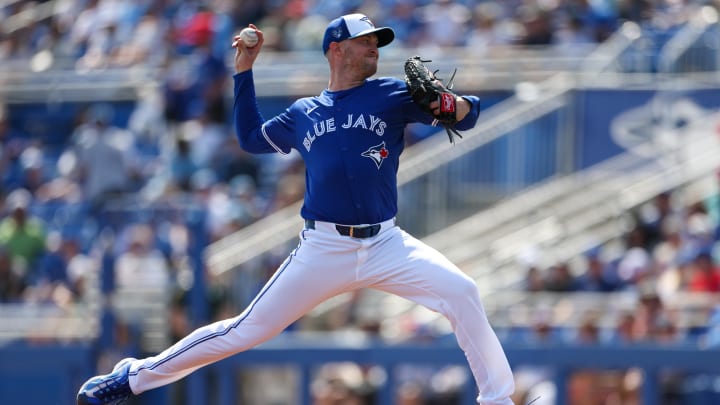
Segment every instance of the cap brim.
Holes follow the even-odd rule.
[[[391,28],[387,27],[380,27],[359,32],[353,36],[352,36],[347,39],[352,39],[360,37],[365,35],[372,34],[376,34],[378,41],[378,47],[382,47],[388,45],[394,40],[395,36],[394,32]]]

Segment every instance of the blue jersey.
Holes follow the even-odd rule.
[[[419,109],[410,96],[404,81],[393,78],[368,79],[360,86],[336,92],[325,90],[318,96],[299,99],[281,114],[267,121],[261,115],[256,105],[252,70],[234,75],[235,106],[234,113],[237,135],[242,148],[251,153],[288,153],[295,148],[303,158],[306,168],[306,190],[301,214],[302,218],[348,225],[375,224],[394,217],[397,213],[397,173],[400,155],[404,148],[404,127],[411,122],[432,123],[433,117]],[[472,96],[464,96],[472,105],[471,112],[455,126],[460,130],[467,130],[475,125],[480,111],[479,98]]]

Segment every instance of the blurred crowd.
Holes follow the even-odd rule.
[[[687,21],[691,12],[700,6],[714,1],[669,0],[655,1],[520,0],[498,1],[466,0],[416,0],[330,1],[326,0],[262,1],[199,0],[191,1],[167,0],[63,0],[55,2],[18,0],[5,3],[0,12],[4,24],[0,39],[0,60],[31,57],[41,52],[48,52],[56,58],[70,58],[77,61],[77,68],[84,69],[131,66],[139,63],[162,66],[175,56],[192,52],[195,45],[208,45],[216,55],[225,55],[232,33],[253,22],[266,32],[266,47],[279,51],[318,50],[324,28],[331,19],[343,14],[358,11],[369,15],[376,24],[393,26],[397,35],[394,46],[472,46],[476,48],[507,44],[520,45],[540,45],[602,42],[623,21],[634,21],[649,27],[667,29]],[[47,10],[39,5],[50,5]]]
[[[711,1],[460,1],[432,0],[325,1],[278,1],[68,0],[45,2],[19,0],[4,3],[0,11],[0,61],[28,61],[41,52],[50,52],[55,58],[73,60],[77,69],[98,69],[146,64],[165,68],[162,88],[142,90],[126,122],[120,118],[117,104],[93,103],[66,117],[72,128],[47,139],[23,131],[32,126],[16,124],[10,106],[0,101],[0,190],[6,234],[13,234],[11,223],[27,224],[21,240],[3,244],[3,256],[13,263],[15,279],[2,295],[3,301],[12,301],[28,293],[26,287],[66,278],[62,284],[77,297],[81,275],[88,270],[71,270],[68,275],[47,273],[58,265],[44,264],[49,254],[69,264],[75,256],[88,254],[101,227],[93,215],[119,203],[194,204],[207,212],[208,241],[214,241],[300,198],[303,192],[303,174],[298,159],[249,155],[240,149],[232,134],[227,94],[231,73],[227,64],[228,40],[238,28],[253,21],[267,32],[266,46],[279,51],[316,49],[326,22],[337,15],[360,10],[374,17],[376,24],[394,27],[398,46],[432,46],[559,45],[601,42],[623,22],[630,20],[661,29],[681,25],[696,8]],[[171,233],[144,238],[144,245],[170,245]],[[29,295],[45,301],[47,293]],[[120,228],[117,233],[137,233]],[[115,242],[130,247],[139,244]]]
[[[97,270],[101,252],[147,254],[156,251],[164,252],[160,259],[171,259],[173,251],[187,251],[187,230],[177,230],[186,226],[186,209],[202,210],[207,242],[216,240],[301,197],[303,192],[300,168],[271,159],[266,164],[242,151],[227,126],[189,119],[167,133],[180,134],[148,142],[132,130],[111,124],[113,105],[100,103],[81,111],[66,143],[52,145],[18,132],[8,125],[10,109],[0,105],[0,191],[2,214],[0,225],[0,258],[12,269],[7,276],[13,281],[1,284],[0,303],[22,300],[44,301],[52,297],[35,294],[34,287],[47,281],[60,283],[78,298],[82,295],[77,284],[91,265]],[[131,274],[126,277],[118,274],[117,283],[143,283],[143,279]],[[74,260],[95,251],[92,260]],[[149,277],[158,282],[172,278],[158,275]],[[154,211],[167,213],[158,216]]]
[[[229,40],[239,28],[253,22],[266,32],[266,48],[277,51],[318,51],[326,22],[342,14],[357,11],[370,15],[376,25],[389,25],[397,32],[395,46],[424,46],[489,48],[506,45],[553,46],[602,43],[623,21],[634,21],[652,29],[671,29],[685,22],[697,7],[718,2],[681,0],[648,1],[520,0],[499,1],[397,0],[353,1],[311,0],[276,1],[84,0],[35,1],[15,0],[0,5],[0,63],[34,70],[39,56],[49,56],[53,63],[80,71],[132,67],[140,64],[163,69],[162,87],[141,92],[123,121],[121,105],[95,102],[72,112],[70,130],[56,135],[52,142],[29,133],[13,119],[14,107],[0,100],[0,303],[47,303],[64,308],[90,301],[91,288],[126,290],[161,288],[172,290],[170,340],[176,340],[192,329],[187,307],[187,292],[192,283],[191,248],[199,230],[205,243],[215,241],[303,197],[304,170],[295,157],[251,156],[240,149],[232,131],[226,92],[232,81],[227,61]],[[614,318],[617,327],[601,328],[599,315],[591,313],[572,333],[558,334],[551,318],[539,313],[532,328],[518,337],[534,343],[554,338],[564,342],[682,342],[690,335],[706,346],[720,345],[720,317],[706,314],[709,321],[699,332],[691,329],[666,302],[676,292],[720,293],[720,204],[717,197],[686,205],[680,196],[666,192],[634,213],[634,225],[618,251],[600,246],[585,256],[582,267],[562,262],[548,268],[529,267],[525,288],[528,292],[613,292],[637,290],[637,308]],[[313,386],[318,403],[345,403],[369,401],[383,377],[374,369],[346,363],[321,369]],[[451,403],[458,396],[458,383],[467,379],[464,369],[400,369],[402,403]],[[106,352],[103,360],[109,368],[117,359],[141,350],[131,324],[117,324],[115,352]],[[218,319],[233,313],[221,291],[209,291],[211,318]],[[441,338],[418,326],[412,338],[430,341]],[[339,328],[357,321],[350,308],[332,327]],[[111,280],[102,280],[106,254],[114,256]],[[201,230],[189,228],[188,213],[201,212]],[[378,334],[379,324],[358,325],[369,334]],[[272,271],[277,263],[269,260],[266,271]],[[260,286],[248,286],[249,296]]]
[[[720,291],[720,193],[708,189],[708,194],[700,201],[685,204],[683,192],[667,192],[659,195],[633,212],[630,227],[618,245],[609,243],[593,249],[573,265],[568,262],[557,263],[547,268],[528,265],[524,289],[529,292],[580,293],[585,292],[596,293],[631,292],[638,298],[635,310],[615,315],[617,329],[610,334],[601,335],[598,314],[590,314],[582,324],[588,333],[583,339],[629,342],[651,341],[672,343],[693,342],[698,338],[698,326],[702,337],[714,303],[719,304],[718,298]],[[701,298],[698,302],[706,311],[699,324],[692,321],[694,307],[678,298],[688,294]],[[546,316],[539,316],[536,328],[545,335],[552,330],[551,320]],[[703,344],[718,346],[720,342],[712,340]],[[720,171],[717,184],[720,191]]]
[[[538,307],[531,316],[531,329],[522,328],[516,333],[508,333],[505,340],[531,344],[626,345],[654,344],[679,347],[720,348],[720,209],[720,171],[717,186],[699,201],[687,202],[685,193],[679,191],[662,193],[629,214],[629,229],[618,243],[609,242],[590,251],[578,260],[558,263],[546,268],[528,264],[524,289],[532,293],[580,294],[585,293],[630,293],[630,305],[621,305],[617,302],[605,302],[595,307],[573,310],[581,313],[578,327],[567,328],[560,320],[562,308]],[[573,373],[569,378],[569,389],[577,403],[599,404],[616,403],[639,403],[643,376],[641,370],[588,370]],[[712,375],[677,372],[669,372],[661,377],[659,386],[662,403],[716,403],[720,394],[701,381],[717,377]],[[553,382],[554,375],[551,369],[529,367],[516,370],[519,391],[528,398],[542,397],[538,404],[552,404],[557,394]],[[624,300],[615,294],[615,300]]]

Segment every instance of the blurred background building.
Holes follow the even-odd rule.
[[[320,46],[325,25],[338,15],[358,11],[395,30],[397,40],[382,50],[378,75],[401,77],[405,58],[422,54],[447,79],[457,67],[455,90],[481,96],[483,110],[478,126],[452,147],[434,126],[409,125],[400,182],[400,224],[438,249],[478,281],[488,313],[516,370],[519,404],[540,396],[536,404],[720,404],[720,317],[720,38],[717,1],[685,0],[610,1],[594,0],[399,0],[343,1],[7,0],[0,4],[0,402],[73,404],[75,391],[87,376],[109,370],[120,357],[154,354],[199,325],[240,312],[294,245],[302,225],[298,213],[304,190],[304,169],[298,156],[251,156],[240,149],[232,130],[232,35],[251,22],[266,32],[265,48],[254,69],[259,105],[266,119],[284,110],[296,97],[316,95],[325,88],[328,69]],[[138,404],[472,404],[471,380],[445,320],[409,302],[373,291],[362,291],[326,301],[268,345],[134,400]]]

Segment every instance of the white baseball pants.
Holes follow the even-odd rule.
[[[488,321],[474,281],[438,252],[394,225],[394,220],[383,222],[379,235],[365,239],[358,239],[339,235],[332,224],[317,221],[314,229],[306,229],[300,232],[300,243],[273,275],[247,308],[237,317],[217,322],[200,328],[156,356],[134,361],[130,369],[130,387],[136,394],[177,381],[201,367],[251,348],[275,336],[323,301],[336,295],[361,288],[372,288],[384,291],[409,299],[443,315],[450,321],[460,347],[464,351],[479,390],[478,403],[511,405],[510,395],[514,392],[513,375],[501,345]]]

